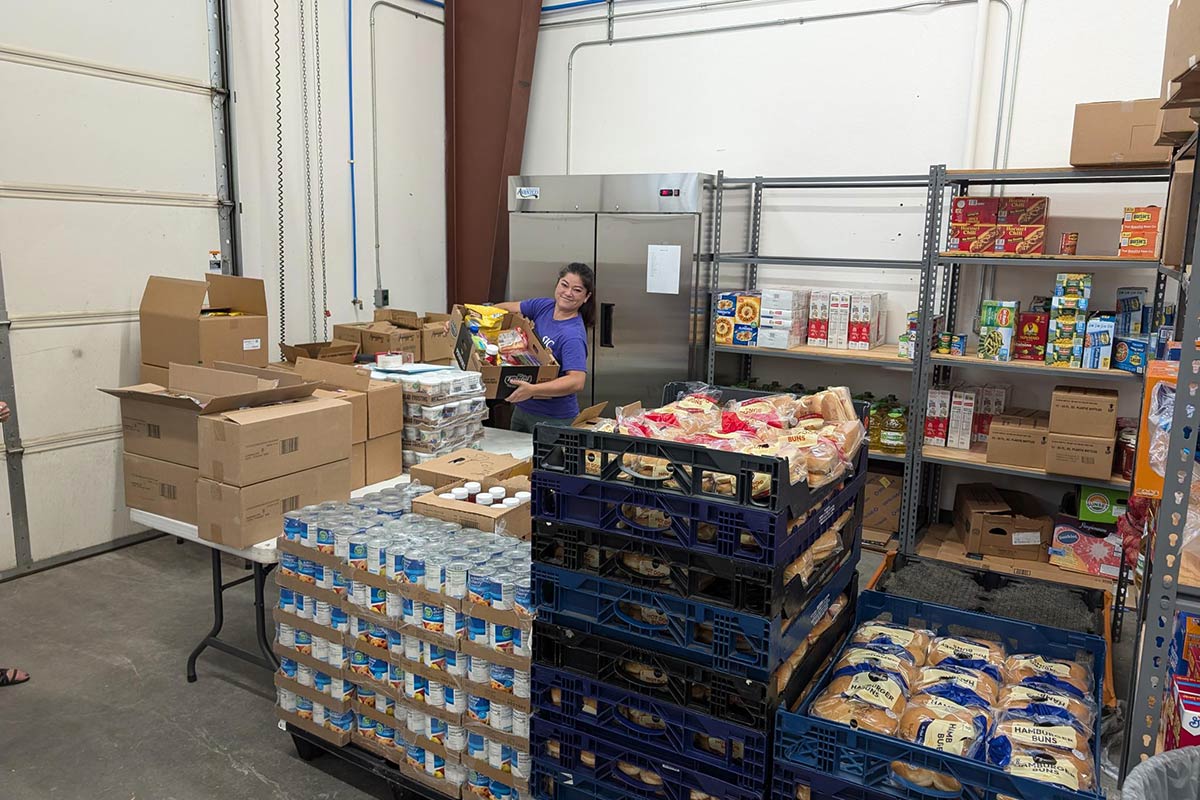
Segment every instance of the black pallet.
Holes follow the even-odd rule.
[[[806,585],[798,574],[785,584],[785,564],[767,566],[666,544],[638,537],[545,520],[534,520],[532,537],[534,561],[625,583],[633,586],[769,617],[782,615],[790,618],[804,609],[839,567],[840,559],[836,554],[815,568]],[[853,514],[841,529],[842,552],[851,548],[861,525],[863,502],[861,492],[852,506]],[[823,535],[837,518],[832,516],[815,535]],[[637,571],[639,563],[652,568],[656,574],[648,575]]]
[[[811,648],[782,691],[777,690],[774,681],[764,682],[743,678],[706,668],[686,660],[608,638],[538,621],[534,622],[533,643],[534,661],[673,703],[725,721],[765,731],[773,724],[775,710],[782,704],[791,707],[827,658],[837,648],[847,632],[857,603],[858,578],[855,574],[848,587],[849,603],[833,626]],[[638,664],[642,673],[653,671],[654,681],[643,681],[626,670],[628,664]]]

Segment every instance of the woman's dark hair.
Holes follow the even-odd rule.
[[[588,265],[578,262],[572,262],[561,269],[558,277],[560,280],[568,274],[574,274],[579,278],[589,295],[588,300],[579,308],[579,314],[586,328],[592,328],[595,322],[595,278],[593,270]]]

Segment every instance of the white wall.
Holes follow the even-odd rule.
[[[848,19],[578,48],[579,43],[605,39],[605,22],[541,30],[523,167],[526,174],[697,170],[739,175],[925,174],[932,163],[962,167],[977,8],[968,4]],[[1075,103],[1157,96],[1168,0],[1129,3],[1119,0],[1012,0],[1014,37],[1023,10],[1025,17],[1007,165],[1014,167],[1066,166]],[[823,191],[768,193],[763,218],[762,253],[821,256],[915,258],[920,255],[925,192],[878,191],[869,194]],[[1080,252],[1113,253],[1122,206],[1163,201],[1163,185],[1052,190],[1051,245],[1063,229],[1084,231]],[[896,6],[900,0],[782,0],[616,22],[616,38]],[[888,339],[894,341],[916,299],[915,275],[900,271],[760,270],[760,285],[873,286],[889,291]],[[755,374],[764,379],[815,385],[846,381],[855,388],[909,395],[909,373],[813,362],[756,359]],[[992,2],[974,167],[992,167],[1003,71],[1005,12]],[[1046,292],[1047,273],[1012,269],[998,277],[996,297],[1024,299]],[[1047,408],[1051,381],[1015,386],[1014,404]],[[1154,285],[1149,274],[1107,272],[1096,280],[1101,297],[1119,285]],[[969,327],[979,286],[968,270],[962,283],[959,330]],[[995,373],[960,370],[960,381],[1001,381]],[[1127,391],[1122,411],[1136,413],[1136,391]],[[656,2],[617,3],[618,10],[653,8]],[[957,477],[978,479],[978,473],[956,472]],[[575,15],[596,16],[595,8]]]

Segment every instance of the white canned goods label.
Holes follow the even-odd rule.
[[[516,697],[525,698],[530,698],[530,674],[528,670],[513,670],[513,693]]]

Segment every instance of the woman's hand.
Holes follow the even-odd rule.
[[[514,381],[515,388],[506,399],[510,403],[514,404],[535,398],[532,384],[522,381]]]
[[[8,421],[11,412],[7,403],[0,401],[0,424]]]

